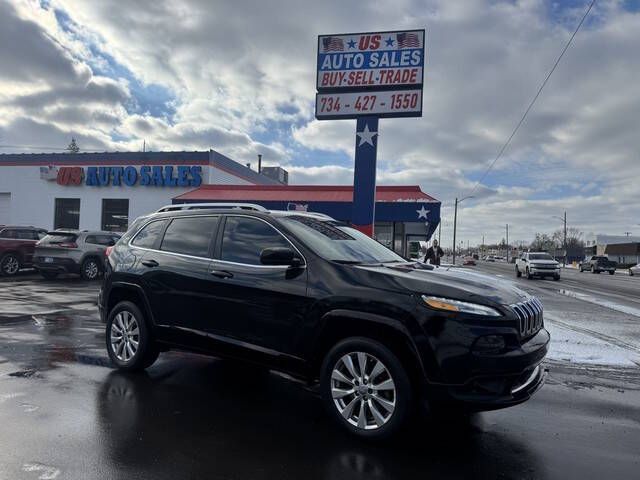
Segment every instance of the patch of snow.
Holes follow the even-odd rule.
[[[560,289],[559,293],[566,296],[598,305],[623,313],[635,316],[640,318],[640,309],[616,303],[602,298],[598,298],[590,295],[569,290],[564,289]]]
[[[545,318],[545,326],[551,335],[550,349],[546,357],[552,360],[578,364],[610,365],[615,366],[636,367],[640,366],[640,355],[631,349],[623,348],[593,336],[585,334],[557,324],[548,314]]]

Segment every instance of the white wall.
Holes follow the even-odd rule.
[[[101,229],[102,199],[109,198],[129,199],[129,223],[139,216],[154,211],[163,206],[171,203],[173,198],[194,189],[193,187],[181,188],[146,186],[111,186],[103,187],[82,185],[78,186],[61,186],[54,181],[41,180],[39,166],[35,165],[23,166],[0,166],[0,192],[11,194],[10,210],[10,223],[18,225],[30,225],[50,229],[54,227],[55,198],[80,198],[80,229]],[[218,180],[212,183],[239,184],[249,184],[249,182],[210,166],[203,166],[203,181],[211,183],[211,179]]]

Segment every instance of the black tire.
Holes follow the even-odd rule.
[[[591,268],[591,273],[593,274],[600,273],[596,271],[595,266],[592,265]]]
[[[45,279],[48,280],[52,280],[57,278],[59,274],[57,273],[59,272],[49,271],[40,271],[41,276]]]
[[[149,367],[157,360],[159,353],[158,349],[154,342],[144,316],[142,312],[137,305],[129,301],[122,301],[115,306],[109,313],[106,325],[106,346],[109,357],[118,370],[129,371],[136,371],[143,370]],[[137,331],[133,329],[126,336],[128,340],[120,351],[117,346],[112,343],[112,335],[116,335],[118,329],[127,321],[128,315],[134,318],[138,334],[131,333]],[[130,350],[125,354],[126,343],[130,343],[131,349],[137,340],[137,346],[134,353],[128,358],[126,358]],[[112,328],[115,321],[116,329]],[[120,313],[122,316],[118,317]]]
[[[412,412],[413,400],[413,394],[410,380],[405,368],[396,355],[388,348],[378,341],[363,337],[352,337],[339,342],[326,355],[322,365],[320,377],[320,384],[323,401],[326,409],[331,418],[349,432],[361,438],[372,439],[382,439],[390,437],[403,427]],[[355,393],[334,401],[332,390],[332,376],[334,369],[347,365],[342,363],[342,359],[351,353],[358,359],[357,352],[365,353],[369,356],[365,363],[365,382],[359,384],[360,388],[366,389],[367,371],[371,374],[376,361],[381,362],[386,370],[368,380],[376,378],[383,380],[375,385],[379,385],[391,378],[393,387],[394,407],[391,412],[382,408],[382,404],[376,399],[382,397],[382,392],[372,394],[372,387],[363,393],[365,400],[358,400]],[[341,401],[350,403],[356,402],[355,406],[350,410],[355,414],[363,409],[368,420],[375,423],[375,415],[371,407],[372,403],[376,411],[390,416],[381,425],[370,429],[365,429],[353,424],[341,414],[336,403]],[[385,390],[384,395],[390,395],[390,390]],[[368,386],[370,387],[375,384],[371,382]],[[359,364],[356,371],[360,371]],[[391,398],[387,396],[383,400]]]
[[[609,271],[610,276],[611,275],[614,275],[615,273],[615,271]]]
[[[559,281],[560,279],[560,275],[556,275],[553,277],[554,281]]]
[[[519,278],[523,275],[522,274],[519,270],[517,266],[516,267],[515,269],[516,273],[516,277]]]
[[[80,272],[82,278],[86,280],[96,280],[100,275],[101,271],[101,267],[100,263],[98,259],[94,257],[89,257],[83,261]]]
[[[634,276],[633,270],[630,268],[628,272],[629,274],[629,276]]]
[[[530,271],[528,267],[526,269],[526,278],[530,280],[533,279],[533,276]]]
[[[0,260],[0,275],[9,277],[14,276],[18,273],[21,267],[21,263],[19,258],[16,254],[12,253],[6,253]]]

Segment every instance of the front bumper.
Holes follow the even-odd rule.
[[[530,271],[532,275],[540,277],[551,277],[560,276],[560,269],[543,269],[531,268]]]

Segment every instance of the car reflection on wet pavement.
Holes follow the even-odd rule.
[[[549,382],[531,401],[511,409],[462,417],[439,418],[419,417],[407,432],[392,442],[371,444],[350,437],[330,423],[314,390],[256,366],[177,352],[162,354],[160,361],[144,374],[124,374],[111,369],[104,348],[104,332],[96,311],[85,306],[97,292],[96,284],[77,282],[20,282],[0,286],[0,479],[39,478],[194,478],[275,479],[524,478],[636,478],[640,461],[640,378],[624,374],[615,385],[597,379],[597,372],[576,371],[566,366],[550,364]],[[16,294],[33,299],[21,314]],[[81,308],[69,308],[74,299]]]

